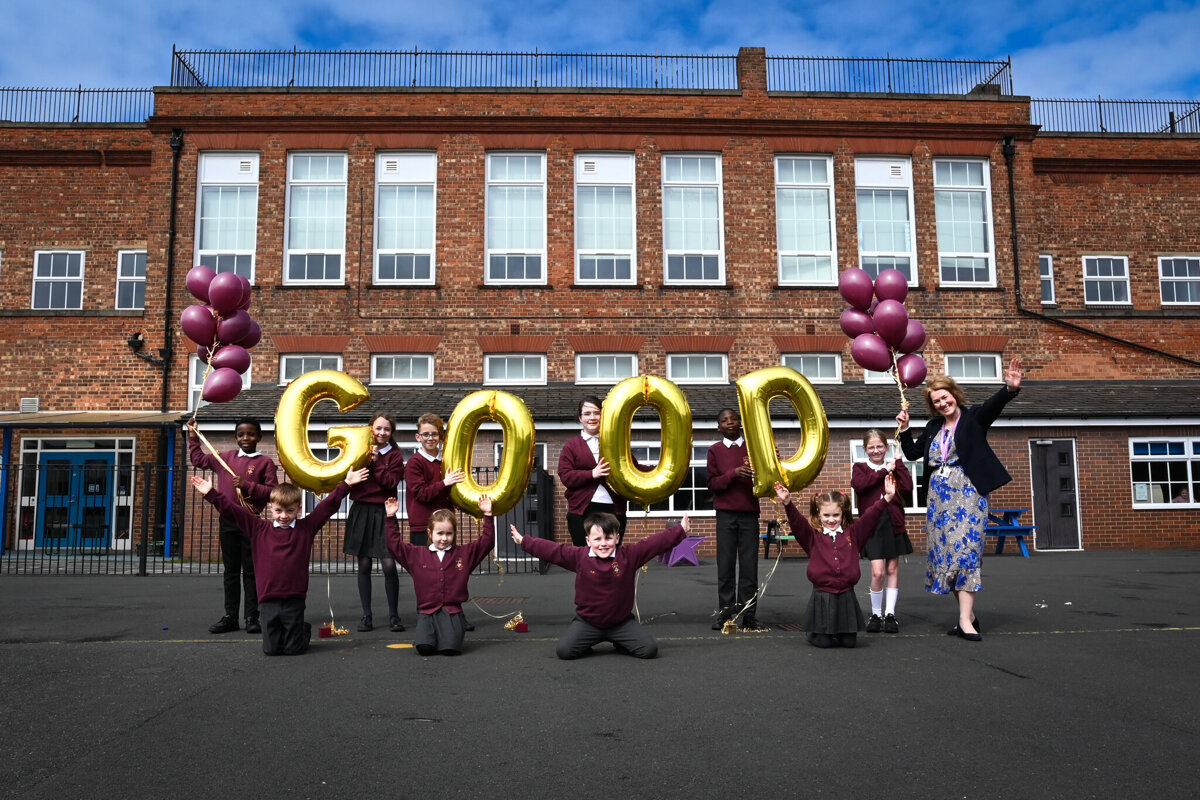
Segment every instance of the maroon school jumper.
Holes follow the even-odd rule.
[[[393,515],[388,515],[385,522],[388,546],[392,555],[411,575],[418,604],[418,612],[422,614],[435,614],[439,609],[451,614],[462,614],[462,604],[469,599],[468,580],[473,570],[491,553],[495,539],[494,516],[485,515],[480,537],[467,545],[451,547],[441,559],[426,545],[414,545],[403,541],[398,523]]]
[[[822,531],[817,531],[790,501],[785,507],[789,525],[796,540],[810,556],[807,572],[808,578],[816,589],[832,594],[839,594],[852,589],[858,582],[861,576],[860,563],[860,551],[863,544],[873,533],[880,516],[885,511],[885,501],[881,498],[864,511],[861,517],[844,529],[835,541]]]
[[[427,531],[429,517],[433,511],[442,508],[449,508],[451,504],[450,497],[451,488],[443,482],[443,462],[439,460],[431,461],[418,451],[410,457],[404,470],[404,479],[406,486],[406,506],[410,532]]]
[[[367,479],[351,487],[349,495],[352,501],[357,502],[383,504],[387,498],[395,498],[397,488],[403,477],[405,465],[403,457],[398,448],[393,444],[388,452],[377,454],[374,459],[364,466],[370,471]]]
[[[682,526],[676,525],[632,544],[618,545],[614,557],[603,559],[589,556],[589,547],[557,543],[528,536],[522,537],[521,546],[524,551],[540,559],[546,560],[576,573],[575,588],[576,615],[597,628],[608,629],[628,619],[633,609],[636,571],[653,558],[669,550],[682,542],[686,534]]]
[[[707,486],[712,493],[714,509],[738,513],[760,514],[760,504],[753,492],[753,479],[736,475],[736,470],[745,464],[746,448],[744,444],[727,447],[722,440],[710,446],[707,453]]]
[[[220,453],[220,457],[244,481],[243,496],[255,514],[259,514],[269,500],[271,489],[278,484],[276,468],[271,458],[260,454],[256,456],[239,456],[240,448]],[[195,467],[212,471],[215,475],[215,488],[234,506],[240,506],[232,477],[211,454],[205,451],[197,437],[188,436],[188,447],[191,462]],[[228,518],[232,515],[222,514]]]
[[[343,480],[305,517],[296,519],[293,526],[277,527],[273,521],[257,517],[239,506],[233,505],[222,495],[211,490],[203,496],[222,514],[234,518],[250,537],[257,585],[259,602],[306,597],[309,584],[309,564],[313,541],[317,532],[339,508],[351,488]]]
[[[885,469],[874,470],[866,462],[856,462],[852,469],[851,487],[854,492],[857,507],[862,510],[884,495],[884,478],[889,472]],[[900,491],[909,492],[913,489],[912,477],[904,463],[900,462],[892,473],[895,479],[897,490],[892,503],[887,508],[894,535],[900,536],[906,532],[905,513]]]
[[[598,464],[582,434],[568,440],[561,453],[558,468],[558,478],[564,487],[568,514],[583,515],[592,501],[597,487],[604,483],[605,479],[593,477],[592,471]],[[606,486],[608,492],[612,499],[614,514],[619,517],[626,516],[626,501],[614,490]]]

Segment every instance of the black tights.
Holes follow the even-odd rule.
[[[399,585],[398,572],[394,558],[382,558],[380,562],[384,577],[386,595],[389,611],[389,618],[398,618],[398,599]],[[373,559],[369,557],[359,557],[357,574],[358,588],[364,617],[372,617],[372,588],[371,584]]]

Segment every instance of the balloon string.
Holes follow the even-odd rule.
[[[227,463],[222,458],[216,449],[206,437],[202,433],[197,426],[192,429],[192,431],[221,467],[232,476],[237,477],[237,475]],[[245,498],[240,488],[235,487],[235,489],[239,503],[245,508],[253,512],[254,510]]]
[[[904,386],[898,373],[898,369],[897,354],[895,349],[889,348],[892,357],[893,367],[891,371],[892,375],[895,380],[899,390],[902,409],[908,409],[910,404],[905,395]],[[901,430],[899,423],[895,430],[893,437],[894,442],[897,452],[902,452],[899,437]]]

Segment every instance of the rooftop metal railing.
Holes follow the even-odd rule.
[[[1012,95],[1011,60],[998,61],[948,60],[895,58],[845,58],[785,56],[767,58],[767,90],[781,91],[925,94],[966,94],[981,86],[994,85],[1005,95]]]
[[[154,95],[152,89],[84,89],[81,84],[78,88],[24,88],[8,87],[0,88],[0,122],[51,123],[141,123],[153,113]]]
[[[1098,97],[1094,99],[1035,99],[1031,101],[1031,122],[1042,126],[1042,131],[1065,132],[1130,133],[1200,133],[1200,101],[1143,100],[1115,100]]]

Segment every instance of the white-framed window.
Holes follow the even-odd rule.
[[[876,371],[864,369],[864,383],[869,384],[896,384],[896,379],[890,371]]]
[[[840,354],[832,353],[793,353],[782,355],[781,364],[796,370],[812,383],[837,384],[842,382],[841,359]]]
[[[379,354],[371,356],[371,383],[385,385],[433,385],[433,356],[429,354]]]
[[[985,159],[957,159],[937,159],[933,161],[940,285],[945,286],[995,286],[989,162]]]
[[[656,516],[671,516],[687,512],[690,516],[700,512],[704,516],[715,515],[711,492],[707,489],[707,452],[713,441],[693,442],[688,472],[681,486],[672,496],[649,507],[649,514]],[[632,456],[641,464],[652,467],[657,465],[661,452],[661,442],[632,441],[630,449]],[[631,514],[641,513],[639,509],[632,501],[629,505]]]
[[[196,217],[196,263],[208,266],[218,273],[232,272],[241,275],[254,283],[259,173],[259,155],[255,153],[235,153],[214,152],[200,154],[198,169],[198,195]]]
[[[905,458],[904,462],[913,480],[913,491],[909,494],[905,494],[905,511],[909,514],[926,512],[928,486],[923,473],[923,460],[910,461]],[[852,457],[854,463],[860,462],[865,464],[868,460],[861,437],[851,441]],[[889,440],[885,462],[892,462],[898,455],[903,456],[902,452],[898,451],[893,441]],[[856,514],[861,512],[856,506],[854,510]],[[885,434],[891,433],[885,427]]]
[[[1200,438],[1130,439],[1130,462],[1133,505],[1139,507],[1193,508],[1200,506],[1197,500],[1197,493],[1200,489]]]
[[[546,211],[545,154],[529,152],[488,153],[486,164],[486,265],[485,284],[546,284]]]
[[[626,378],[638,375],[638,362],[637,355],[632,353],[586,353],[576,355],[575,364],[576,383],[605,384],[614,384]]]
[[[634,186],[635,182],[635,160],[633,154],[582,153],[575,156],[575,280],[581,284],[632,284],[636,281],[635,218]]]
[[[662,157],[662,179],[664,284],[724,284],[722,174],[720,156],[703,154],[669,154]]]
[[[727,354],[698,353],[688,354],[667,354],[667,379],[677,383],[728,383]]]
[[[313,445],[310,441],[310,448],[315,458],[324,461],[332,461],[340,455],[341,450],[336,448],[331,449],[323,445]],[[305,489],[302,494],[303,500],[302,516],[307,516],[314,510],[316,506],[325,496],[324,494],[317,494]],[[349,512],[351,501],[347,495],[342,501],[337,510],[329,519],[344,519]]]
[[[778,280],[781,285],[835,285],[837,280],[836,269],[836,237],[834,225],[834,204],[832,178],[832,158],[827,156],[776,156],[775,163],[778,266]]]
[[[1128,265],[1128,257],[1118,256],[1083,256],[1085,305],[1098,305],[1131,304]]]
[[[145,308],[146,259],[146,250],[124,250],[118,252],[118,263],[116,287],[116,309],[143,310]]]
[[[399,518],[403,519],[407,519],[406,492],[406,482],[401,481],[397,487],[396,492],[399,505]],[[404,462],[407,463],[408,459],[417,452],[421,446],[414,441],[412,442],[399,442],[395,445],[403,457]]]
[[[1041,298],[1041,304],[1046,305],[1052,305],[1056,304],[1054,278],[1053,257],[1049,255],[1039,255],[1039,267]]]
[[[201,395],[207,368],[207,364],[199,359],[194,353],[189,356],[189,393],[188,410],[191,411],[208,404],[208,401],[202,400]],[[251,374],[253,365],[242,374],[242,389],[248,389],[251,384]]]
[[[884,269],[895,268],[907,276],[910,285],[916,285],[917,278],[911,161],[904,158],[857,158],[855,162],[856,186],[856,205],[859,252],[859,266],[874,278]]]
[[[1160,294],[1162,305],[1193,305],[1200,304],[1200,257],[1192,256],[1159,257]]]
[[[31,308],[39,310],[81,310],[82,306],[85,260],[85,252],[81,250],[40,250],[34,252],[34,267]]]
[[[424,152],[380,152],[376,158],[376,198],[374,283],[379,284],[433,284],[435,276],[436,193],[437,154]]]
[[[995,383],[1001,379],[1001,363],[999,354],[991,353],[945,353],[945,360],[946,375],[961,383]]]
[[[279,381],[281,385],[289,383],[302,375],[315,370],[329,370],[342,371],[343,356],[339,354],[282,354],[280,360]]]
[[[546,356],[538,354],[486,354],[484,358],[484,384],[529,385],[544,385],[546,381]]]
[[[288,155],[286,237],[284,284],[342,284],[344,280],[347,174],[347,154],[335,152],[295,152]]]

